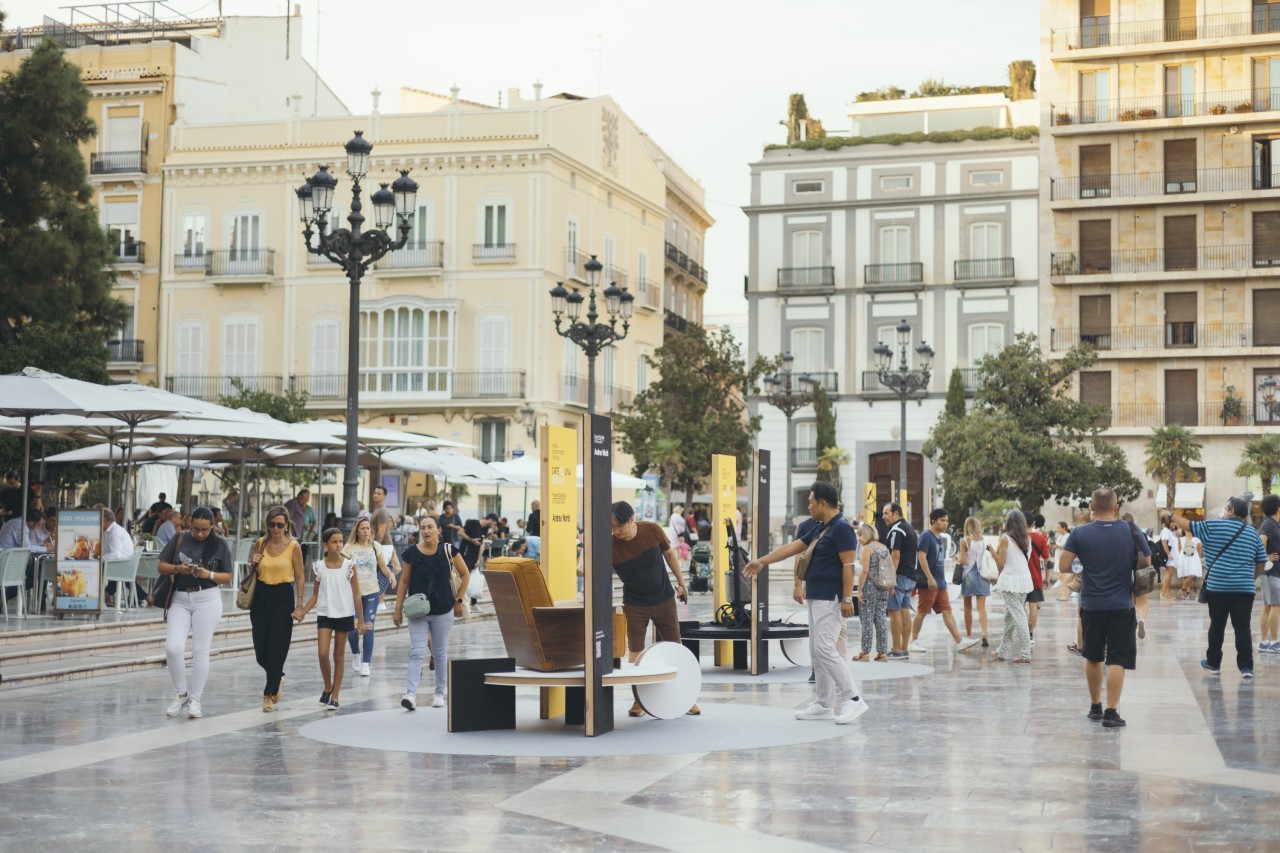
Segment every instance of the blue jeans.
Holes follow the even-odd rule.
[[[381,597],[381,593],[373,593],[361,597],[360,601],[363,613],[363,620],[366,627],[364,634],[364,649],[361,658],[362,662],[367,664],[371,662],[374,643],[374,622]],[[351,631],[348,635],[349,646],[353,655],[361,655],[358,635],[356,631]]]

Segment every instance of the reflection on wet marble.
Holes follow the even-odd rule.
[[[1074,609],[1051,600],[1042,611],[1033,664],[1024,668],[950,651],[940,625],[925,623],[924,642],[932,651],[912,658],[933,671],[914,677],[863,681],[870,709],[850,736],[763,748],[698,751],[683,755],[574,757],[454,755],[326,744],[298,733],[324,716],[315,703],[321,688],[313,646],[295,642],[287,669],[283,713],[265,716],[255,706],[262,679],[251,657],[215,661],[202,721],[168,720],[169,679],[162,670],[22,688],[0,687],[0,828],[7,844],[76,850],[238,849],[269,844],[281,850],[374,849],[403,850],[779,850],[802,849],[1188,851],[1204,848],[1270,850],[1280,846],[1280,732],[1273,723],[1280,694],[1280,655],[1259,656],[1253,684],[1228,669],[1215,678],[1200,671],[1206,621],[1203,608],[1187,603],[1153,603],[1148,635],[1120,706],[1129,728],[1109,731],[1089,722],[1081,663],[1064,650],[1074,633]],[[371,679],[346,674],[340,714],[372,724],[398,707],[408,640],[396,635],[378,643]],[[791,712],[811,696],[804,681],[771,680],[766,683],[706,683],[702,700],[749,708],[760,726],[792,726]],[[464,626],[455,632],[455,657],[493,656],[503,651],[496,624]],[[998,634],[1001,614],[996,606],[991,631]]]

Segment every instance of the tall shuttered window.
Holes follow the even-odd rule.
[[[1169,425],[1197,426],[1199,422],[1198,389],[1198,374],[1196,369],[1164,370],[1165,402],[1165,413],[1164,424]]]
[[[1081,47],[1086,48],[1105,46],[1110,45],[1110,26],[1111,0],[1081,0],[1080,7]]]
[[[1105,273],[1111,271],[1111,220],[1086,220],[1079,223],[1080,246],[1080,259],[1082,271],[1086,274]]]
[[[1193,270],[1197,268],[1197,231],[1195,214],[1184,216],[1168,216],[1163,219],[1164,237],[1164,267],[1165,271]]]
[[[1169,347],[1193,347],[1197,345],[1197,295],[1193,292],[1165,293],[1165,345]]]
[[[1111,145],[1092,145],[1082,146],[1079,150],[1080,176],[1080,198],[1106,198],[1111,196]]]
[[[1275,266],[1280,265],[1280,211],[1254,212],[1252,220],[1253,266],[1258,267]]]
[[[1253,316],[1253,346],[1280,346],[1280,288],[1254,290],[1252,298]]]
[[[1196,143],[1195,139],[1181,139],[1179,140],[1165,140],[1164,145],[1164,190],[1166,194],[1195,192],[1197,190],[1196,175],[1197,162]]]
[[[1096,296],[1081,296],[1079,300],[1080,341],[1089,344],[1100,350],[1109,350],[1111,346],[1111,298],[1108,294]]]
[[[1170,41],[1194,39],[1197,35],[1197,0],[1165,0],[1165,40]]]

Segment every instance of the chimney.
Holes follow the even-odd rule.
[[[298,2],[293,5],[293,17],[301,17],[301,6]]]
[[[454,106],[458,105],[459,99],[458,97],[460,89],[456,83],[450,87],[451,103]]]
[[[535,100],[541,100],[543,84],[538,79],[533,85]]]
[[[372,106],[372,112],[377,115],[379,108],[379,103],[381,94],[380,90],[375,87],[371,92]]]

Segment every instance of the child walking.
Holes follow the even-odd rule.
[[[318,703],[329,711],[337,711],[344,670],[344,657],[348,634],[354,630],[363,633],[365,628],[362,611],[357,609],[355,602],[361,598],[355,562],[343,556],[344,541],[342,533],[338,528],[328,528],[322,534],[323,558],[312,563],[315,580],[312,597],[294,611],[294,619],[300,622],[313,608],[317,610],[318,654],[324,689]]]

